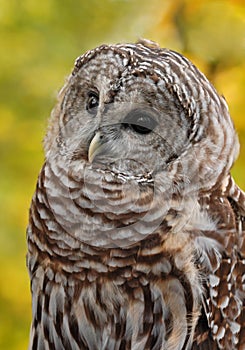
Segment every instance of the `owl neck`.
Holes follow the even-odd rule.
[[[105,174],[102,178],[101,174],[89,172],[79,177],[74,177],[63,168],[59,167],[52,167],[47,162],[42,169],[39,178],[35,195],[32,202],[29,228],[28,232],[29,248],[36,251],[36,255],[32,251],[32,256],[39,256],[43,261],[52,256],[53,261],[61,263],[63,267],[66,266],[67,272],[82,271],[87,268],[83,265],[83,261],[90,261],[97,266],[96,270],[101,272],[109,267],[113,271],[122,267],[126,259],[128,265],[129,257],[134,261],[145,255],[157,259],[164,244],[174,237],[176,248],[179,239],[184,243],[186,239],[185,230],[186,220],[181,220],[182,212],[190,210],[190,204],[184,203],[174,209],[172,202],[165,205],[157,201],[157,196],[150,187],[136,187],[137,191],[134,190],[135,183],[122,183],[114,179],[111,174]],[[171,249],[167,242],[168,254]],[[171,204],[172,209],[168,210]]]

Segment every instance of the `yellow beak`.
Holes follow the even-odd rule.
[[[100,132],[97,132],[93,138],[90,144],[88,152],[88,159],[90,163],[92,163],[95,157],[99,152],[100,154],[102,144],[101,143],[101,136]]]

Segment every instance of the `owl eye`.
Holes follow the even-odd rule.
[[[140,134],[147,134],[153,131],[157,124],[157,122],[150,116],[148,112],[140,110],[132,110],[126,117],[123,122],[124,125],[128,126],[136,132]]]
[[[88,97],[87,104],[86,108],[89,113],[95,115],[97,112],[97,108],[99,104],[99,97],[97,93],[91,91],[90,93],[89,91]]]

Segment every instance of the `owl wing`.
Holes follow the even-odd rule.
[[[195,340],[192,349],[212,349],[240,350],[245,349],[245,194],[235,183],[229,175],[223,183],[220,189],[215,191],[209,198],[206,208],[212,217],[218,219],[218,232],[210,232],[210,238],[218,241],[222,248],[220,258],[213,256],[209,256],[211,269],[208,274],[207,282],[205,286],[206,293],[204,293],[202,314],[197,325],[195,333]]]

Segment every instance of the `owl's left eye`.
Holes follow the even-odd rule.
[[[97,109],[99,104],[99,98],[98,94],[92,91],[90,91],[88,95],[88,98],[86,108],[89,113],[95,115],[97,113]]]
[[[123,122],[123,125],[127,125],[128,126],[136,132],[140,134],[147,134],[153,131],[157,124],[157,123],[148,112],[141,110],[136,109],[130,112],[126,117]]]

